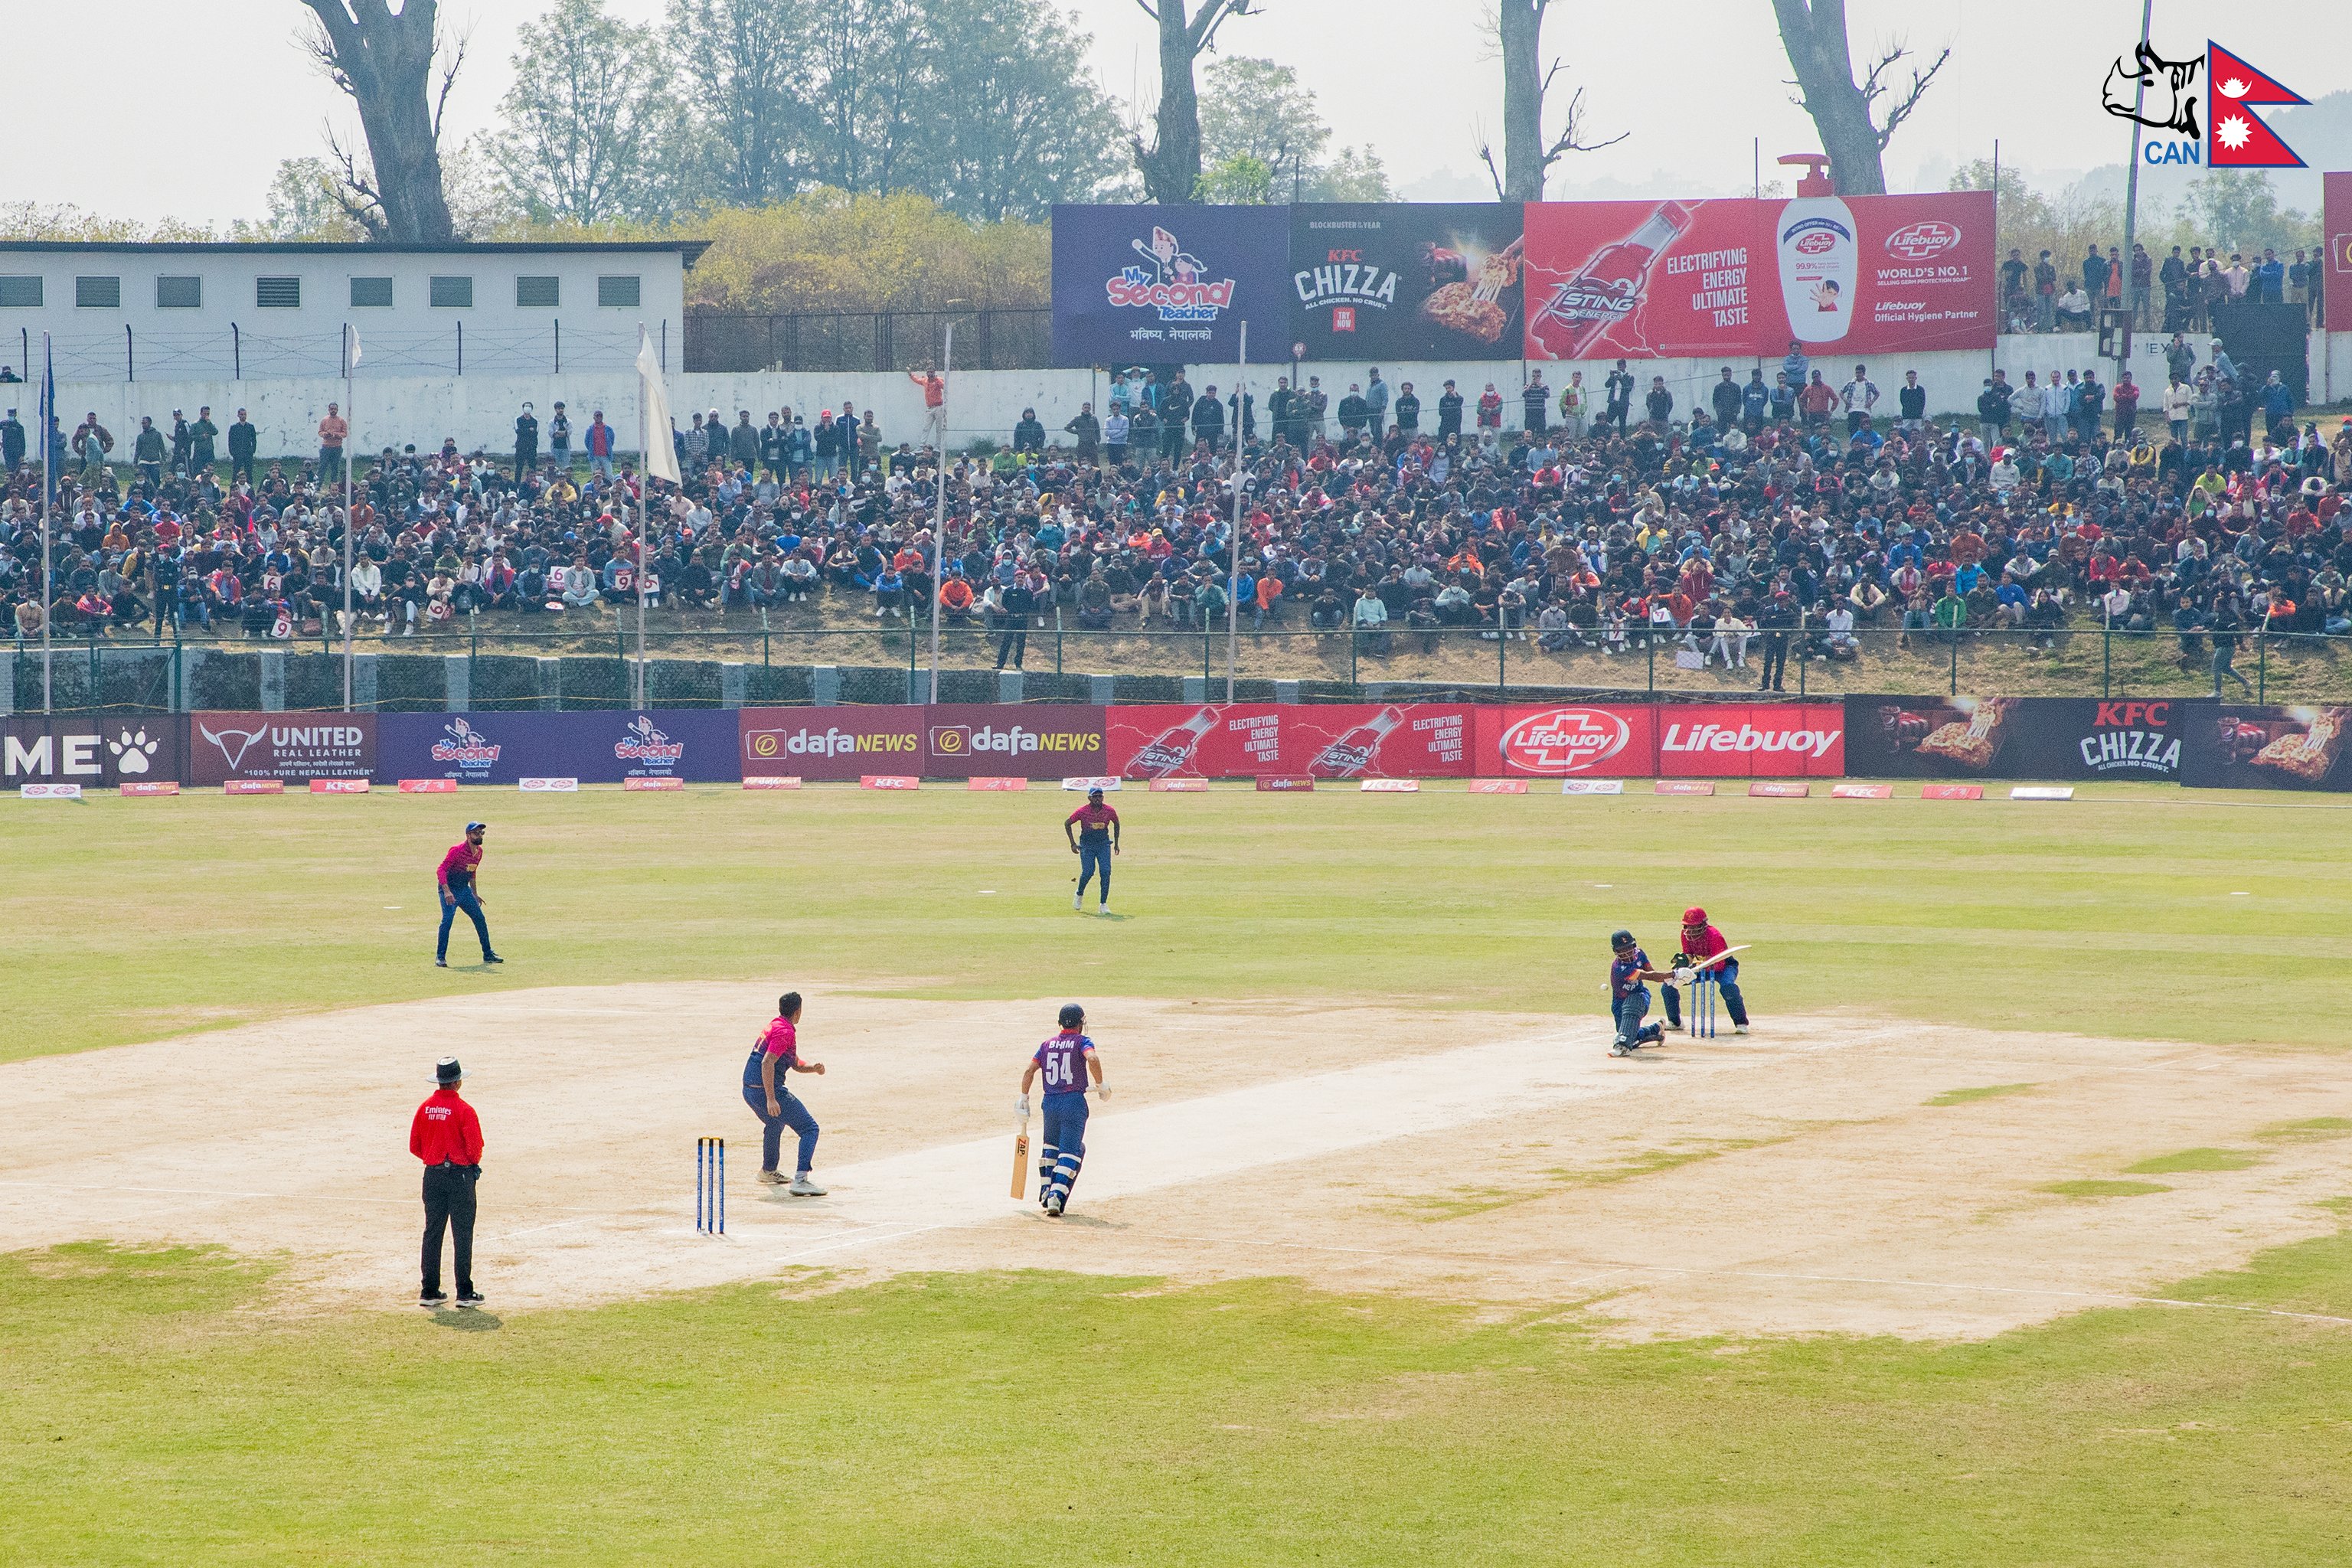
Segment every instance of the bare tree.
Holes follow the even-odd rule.
[[[358,111],[368,149],[364,167],[356,153],[331,138],[345,206],[373,237],[399,243],[445,243],[453,237],[453,224],[444,192],[439,146],[442,111],[464,57],[464,39],[444,39],[436,26],[436,0],[405,0],[396,14],[384,0],[301,0],[317,20],[309,46],[338,87],[350,95]]]
[[[1874,118],[1877,104],[1889,95],[1888,73],[1912,55],[1900,41],[1884,47],[1858,87],[1853,79],[1844,0],[1773,0],[1775,14],[1801,95],[1796,100],[1812,118],[1830,162],[1832,184],[1840,195],[1883,194],[1885,186],[1882,154],[1896,130],[1909,117],[1951,51],[1947,47],[1922,70],[1914,66],[1907,88],[1888,104],[1882,118]]]
[[[1549,0],[1499,0],[1491,19],[1500,47],[1504,76],[1504,159],[1498,171],[1490,144],[1482,142],[1479,152],[1501,200],[1541,201],[1549,167],[1568,152],[1591,152],[1624,140],[1626,132],[1601,142],[1584,141],[1585,105],[1580,87],[1570,97],[1559,134],[1546,145],[1542,129],[1546,96],[1563,62],[1556,58],[1547,68],[1540,63],[1540,33]]]
[[[1147,148],[1139,131],[1130,136],[1131,151],[1150,199],[1165,204],[1192,203],[1202,169],[1197,93],[1193,72],[1197,56],[1211,47],[1219,26],[1229,16],[1248,15],[1253,0],[1197,0],[1197,7],[1187,16],[1187,0],[1136,0],[1139,5],[1159,26],[1160,89],[1153,145]]]

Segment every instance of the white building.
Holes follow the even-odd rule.
[[[340,375],[343,324],[357,328],[362,346],[360,377],[549,374],[621,365],[634,358],[641,322],[677,365],[683,347],[684,278],[707,242],[677,240],[583,245],[490,243],[418,247],[307,242],[0,243],[0,361],[29,379],[37,374],[43,332],[51,334],[57,376],[62,382],[184,382]]]

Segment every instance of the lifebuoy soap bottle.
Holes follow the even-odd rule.
[[[1851,327],[1859,266],[1855,223],[1849,206],[1836,195],[1824,170],[1829,159],[1822,153],[1781,156],[1780,163],[1810,165],[1810,172],[1798,182],[1798,195],[1782,207],[1776,222],[1775,247],[1784,306],[1793,340],[1808,344],[1832,343],[1845,338]]]

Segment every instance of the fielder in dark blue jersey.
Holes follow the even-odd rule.
[[[1108,1098],[1096,1046],[1083,1032],[1086,1015],[1077,1004],[1063,1005],[1059,1014],[1060,1032],[1039,1045],[1024,1071],[1017,1110],[1024,1121],[1029,1113],[1029,1090],[1042,1074],[1044,1084],[1039,1202],[1047,1216],[1059,1216],[1064,1211],[1083,1161],[1089,1079],[1094,1092]]]
[[[1662,1025],[1643,1022],[1651,998],[1645,982],[1673,980],[1672,972],[1655,970],[1629,931],[1618,930],[1612,937],[1612,959],[1610,974],[1612,1008],[1615,1032],[1610,1054],[1622,1058],[1644,1045],[1660,1043],[1664,1037]]]

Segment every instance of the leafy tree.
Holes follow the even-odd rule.
[[[2195,181],[2181,201],[2179,217],[2207,242],[2226,250],[2256,253],[2266,247],[2282,249],[2310,248],[2319,244],[2318,224],[2314,217],[2295,209],[2282,209],[2268,174],[2258,170],[2210,170]]]
[[[1305,199],[1335,202],[1381,203],[1398,200],[1381,160],[1370,147],[1343,147],[1337,155],[1311,175],[1304,189]]]
[[[1275,200],[1273,170],[1265,162],[1244,153],[1224,159],[1204,171],[1194,188],[1193,199],[1197,202],[1219,205],[1269,205]]]
[[[1124,178],[1118,113],[1089,76],[1085,59],[1090,41],[1045,5],[1008,5],[982,0],[927,0],[924,26],[931,46],[921,90],[936,110],[920,118],[913,166],[904,186],[922,191],[952,213],[982,221],[1045,216],[1055,202],[1096,199]]]
[[[1343,148],[1335,159],[1325,156],[1331,137],[1312,91],[1299,85],[1294,68],[1262,58],[1229,57],[1212,64],[1202,73],[1206,91],[1201,112],[1202,155],[1211,171],[1202,180],[1219,179],[1234,159],[1251,159],[1266,167],[1273,200],[1378,201],[1392,199],[1384,168],[1370,148]]]
[[[814,18],[809,0],[677,0],[670,30],[677,73],[693,106],[698,190],[722,205],[757,205],[793,195],[808,161],[812,108],[804,92],[809,79],[807,35]]]
[[[968,222],[921,195],[856,195],[824,188],[786,202],[755,209],[727,209],[702,214],[691,229],[713,243],[688,277],[689,302],[722,310],[748,312],[936,308],[955,301],[974,305],[1039,305],[1050,299],[1050,234],[1045,224]]]
[[[1252,0],[1137,0],[1138,5],[1155,21],[1159,37],[1159,98],[1154,112],[1154,142],[1147,149],[1139,131],[1130,134],[1130,153],[1150,201],[1182,204],[1196,199],[1193,194],[1203,174],[1202,136],[1193,66],[1199,55],[1211,47],[1223,20],[1250,13]]]
[[[675,202],[682,121],[671,90],[671,60],[654,30],[612,17],[601,0],[559,0],[543,16],[520,29],[514,81],[501,105],[506,126],[494,153],[506,185],[520,205],[532,215],[589,224],[617,217],[648,217],[666,214]]]
[[[437,0],[404,0],[397,13],[383,0],[302,0],[316,20],[307,47],[335,84],[350,96],[360,117],[366,143],[366,158],[339,144],[331,144],[348,215],[374,237],[404,243],[447,241],[455,232],[444,193],[439,142],[443,110],[465,55],[464,41],[444,37],[437,25]]]
[[[306,157],[281,161],[267,195],[267,217],[256,228],[257,234],[273,239],[354,241],[366,238],[366,230],[349,215],[350,195],[341,186],[334,169],[324,158]]]

